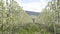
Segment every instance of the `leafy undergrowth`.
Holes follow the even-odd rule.
[[[53,33],[49,32],[44,28],[43,28],[40,26],[34,23],[31,23],[27,24],[23,25],[25,26],[20,27],[18,34],[51,34]]]

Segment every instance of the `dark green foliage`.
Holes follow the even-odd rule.
[[[31,24],[27,23],[29,24],[24,25],[23,29],[21,26],[20,29],[19,34],[53,34],[49,32],[48,33],[47,29],[46,29],[42,26],[38,26],[40,25],[33,23],[29,23]]]

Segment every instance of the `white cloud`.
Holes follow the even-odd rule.
[[[40,7],[40,4],[35,2],[30,3],[22,4],[24,10],[35,11],[39,11]]]
[[[38,12],[42,12],[40,11],[46,6],[46,2],[40,2],[42,3],[38,2],[34,2],[30,3],[22,4],[24,10],[34,11]]]
[[[45,0],[40,0],[40,2],[34,2],[28,3],[24,3],[20,2],[23,0],[20,1],[20,0],[19,1],[15,0],[20,4],[21,4],[24,10],[33,11],[37,12],[41,12],[43,8],[47,5],[47,2],[43,1]]]

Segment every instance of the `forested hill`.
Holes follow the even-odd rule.
[[[33,15],[34,16],[39,16],[41,14],[39,12],[27,11],[26,12],[29,16]]]

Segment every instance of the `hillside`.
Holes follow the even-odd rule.
[[[29,16],[33,15],[34,16],[38,16],[40,13],[39,12],[27,11],[26,12]]]

